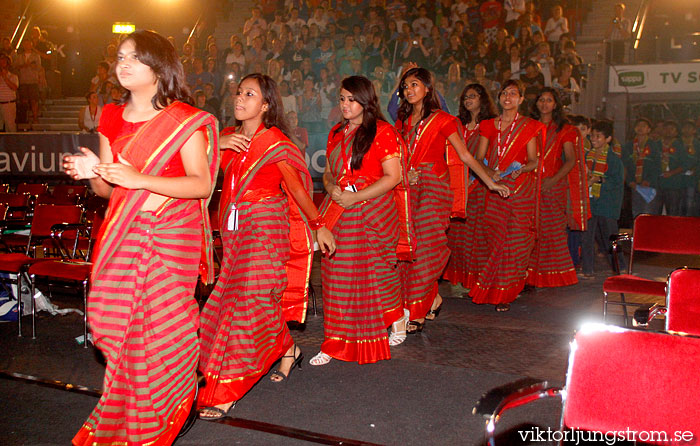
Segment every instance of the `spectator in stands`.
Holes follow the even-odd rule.
[[[520,78],[525,87],[525,93],[524,109],[528,110],[532,108],[532,103],[536,98],[540,91],[545,85],[545,79],[537,63],[530,60],[528,60],[523,64],[525,71],[524,73]]]
[[[486,67],[487,71],[487,75],[491,76],[494,72],[494,66],[493,61],[489,52],[488,51],[488,47],[486,43],[478,43],[477,48],[478,52],[470,59],[470,64],[481,63]],[[473,76],[473,71],[470,71],[468,75]]]
[[[336,52],[336,60],[340,62],[338,68],[338,72],[341,77],[345,77],[353,74],[350,63],[351,59],[361,59],[361,53],[355,44],[354,36],[346,34],[343,47]]]
[[[335,58],[335,53],[331,45],[331,40],[329,36],[325,35],[321,37],[321,38],[319,47],[314,49],[311,53],[311,58],[314,71],[317,75],[320,73],[321,69],[326,66],[327,62]]]
[[[204,84],[208,82],[214,83],[214,77],[212,73],[205,71],[202,58],[196,55],[193,60],[193,68],[192,72],[187,75],[187,83],[189,87],[193,90],[203,89]]]
[[[552,46],[554,48],[557,44],[562,34],[569,32],[569,26],[567,18],[563,16],[563,8],[559,5],[557,5],[552,8],[552,16],[547,20],[544,31],[545,36],[547,40]]]
[[[504,0],[504,8],[506,13],[505,22],[505,27],[510,34],[514,34],[516,29],[518,25],[518,21],[521,15],[525,13],[525,0]]]
[[[661,148],[659,142],[650,139],[651,123],[647,118],[641,117],[636,120],[634,127],[635,134],[633,139],[622,146],[622,158],[626,172],[626,182],[629,187],[632,215],[633,219],[642,213],[649,214],[660,214],[661,197],[658,188],[658,183],[661,173]],[[646,187],[648,192],[655,193],[654,197],[642,193]]]
[[[267,58],[267,52],[263,46],[263,36],[258,36],[253,39],[252,43],[252,47],[248,48],[246,52],[246,71],[250,72],[254,72],[252,69],[255,65],[262,64],[263,66]],[[303,41],[302,44],[303,47]]]
[[[99,98],[97,92],[91,91],[86,94],[87,105],[82,107],[79,113],[78,122],[78,126],[82,132],[96,133],[102,112],[102,107],[99,103]]]
[[[540,42],[537,46],[534,55],[529,59],[536,63],[537,63],[544,77],[545,81],[544,86],[552,86],[552,75],[555,70],[554,60],[550,54],[550,45],[546,42]]]
[[[302,26],[306,24],[306,23],[303,19],[299,17],[299,9],[296,7],[292,7],[290,11],[290,16],[286,23],[291,29],[292,35],[299,35]]]
[[[533,44],[532,33],[530,28],[526,27],[518,30],[520,31],[516,37],[515,35],[516,41],[520,46],[521,54],[525,54],[527,49],[531,48]]]
[[[108,44],[105,50],[105,56],[103,61],[109,65],[109,70],[110,76],[114,76],[117,59],[117,46],[113,44]]]
[[[238,63],[240,66],[245,67],[246,63],[243,45],[239,40],[238,35],[231,35],[229,41],[229,47],[224,50],[222,56],[222,60],[225,66],[227,66],[233,63]]]
[[[486,66],[482,63],[477,63],[474,68],[474,83],[477,83],[483,86],[489,93],[492,97],[496,97],[502,85],[498,82],[486,77],[487,71]]]
[[[569,111],[575,111],[580,96],[581,90],[577,82],[572,76],[573,66],[566,62],[562,62],[557,65],[557,76],[552,82],[552,87],[556,89],[562,101],[563,107]]]
[[[3,37],[1,41],[0,42],[0,54],[2,54],[6,55],[11,58],[12,58],[15,52],[13,48],[9,37]]]
[[[570,64],[572,67],[572,76],[577,82],[581,82],[581,73],[579,67],[583,64],[583,60],[576,51],[575,46],[575,42],[571,40],[564,42],[562,49],[562,53],[557,59],[557,64],[566,63]]]
[[[505,67],[510,71],[511,74],[510,79],[520,79],[524,68],[523,63],[524,61],[521,55],[521,47],[519,43],[513,43],[510,47],[510,51],[509,66]]]
[[[24,39],[22,42],[21,50],[15,55],[14,66],[17,73],[19,82],[18,95],[18,101],[23,107],[23,112],[18,118],[23,122],[27,122],[26,114],[27,106],[31,109],[32,115],[32,124],[38,123],[39,107],[39,84],[43,70],[41,64],[41,59],[38,53],[34,48],[31,39]]]
[[[425,47],[422,36],[418,34],[412,34],[403,51],[402,56],[404,60],[413,61],[422,67],[426,66],[430,56],[430,51]]]
[[[214,115],[219,119],[220,117],[218,113],[221,107],[221,102],[216,92],[215,85],[209,82],[204,84],[203,90],[205,94],[206,98],[206,103],[215,111]]]
[[[262,35],[266,32],[267,28],[267,24],[266,20],[262,17],[260,8],[254,6],[251,10],[251,16],[245,23],[243,29],[243,36],[246,37],[246,42],[248,46],[252,46],[253,40],[257,37]]]
[[[526,4],[525,7],[526,11],[525,12],[530,14],[531,21],[541,27],[542,23],[541,17],[536,8],[535,4],[533,0],[526,0]],[[521,19],[524,17],[521,15]]]
[[[447,73],[448,68],[453,64],[457,64],[462,69],[466,70],[469,62],[466,48],[465,48],[459,35],[454,34],[450,37],[449,46],[442,54],[436,72],[441,73]]]
[[[482,30],[486,36],[486,40],[489,44],[495,40],[498,29],[503,26],[501,19],[503,12],[503,4],[497,0],[487,0],[482,2],[479,9],[481,16],[481,22]]]
[[[182,54],[180,57],[181,64],[182,63],[185,74],[188,75],[192,72],[193,68],[194,54],[194,46],[189,42],[185,42],[183,45]]]
[[[321,5],[315,9],[312,17],[306,23],[310,28],[312,24],[317,25],[322,32],[325,31],[328,21],[328,20],[325,14],[325,10]]]
[[[107,101],[106,100],[105,105],[110,103],[119,104],[121,101],[122,94],[122,90],[117,86],[116,85],[111,88],[109,97]]]
[[[608,41],[606,59],[606,63],[615,64],[624,63],[626,59],[627,43],[631,37],[631,21],[624,16],[625,8],[624,3],[617,3],[614,7],[614,16],[611,20],[605,36]]]
[[[307,148],[309,144],[309,140],[308,133],[306,129],[298,126],[298,119],[296,111],[290,111],[286,113],[286,114],[290,132],[290,138],[295,145],[300,149],[302,153],[305,153]]]
[[[284,19],[283,21],[284,13],[282,10],[279,9],[274,11],[274,20],[268,24],[268,29],[275,32],[279,36],[282,32],[282,28],[285,24]]]
[[[304,87],[303,78],[300,69],[293,69],[290,74],[290,81],[289,83],[290,93],[298,97],[303,93]]]
[[[230,122],[235,120],[234,114],[235,110],[235,102],[238,83],[237,81],[228,81],[226,84],[226,89],[223,94],[220,109],[220,122],[223,127],[228,127]]]
[[[207,102],[206,95],[203,90],[199,89],[194,91],[193,96],[194,102],[194,106],[215,116],[216,116],[217,111],[210,106]]]
[[[210,73],[213,77],[213,81],[211,82],[214,86],[215,92],[220,92],[223,82],[223,76],[219,67],[217,59],[213,57],[208,57],[206,60],[206,71]]]
[[[297,112],[297,100],[295,95],[291,93],[289,81],[284,80],[279,83],[280,94],[285,112],[293,111]]]
[[[418,8],[418,17],[412,22],[411,27],[413,32],[418,35],[424,38],[428,38],[431,30],[434,25],[433,21],[428,17],[428,12],[426,6],[423,5]]]
[[[16,132],[16,92],[19,86],[18,76],[10,71],[11,63],[10,57],[4,53],[0,53],[0,127],[6,132]]]
[[[533,36],[538,32],[542,33],[542,30],[540,26],[532,20],[532,13],[526,13],[521,16],[520,21],[520,26],[516,29],[515,33],[515,37],[518,38],[523,29],[529,29]]]
[[[95,92],[99,95],[107,94],[106,85],[108,81],[114,84],[115,79],[110,76],[110,67],[108,63],[104,61],[98,63],[96,70],[96,75],[92,78],[90,87],[90,91]]]

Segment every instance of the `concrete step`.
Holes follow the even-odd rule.
[[[73,110],[58,110],[46,109],[42,114],[43,117],[58,118],[73,118],[77,120],[79,112],[79,109]]]
[[[32,129],[35,131],[76,131],[76,132],[80,131],[77,122],[74,124],[43,124],[41,123],[32,125]]]
[[[86,105],[86,100],[82,97],[67,97],[69,98],[58,99],[54,99],[45,101],[46,106],[82,106]]]
[[[77,125],[78,120],[78,116],[70,117],[51,117],[43,116],[39,118],[39,123],[44,124],[64,124]]]

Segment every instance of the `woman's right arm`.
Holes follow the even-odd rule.
[[[113,187],[102,179],[94,172],[94,168],[97,164],[104,163],[113,163],[113,158],[111,148],[109,141],[104,135],[99,134],[99,157],[89,149],[84,147],[80,147],[81,154],[69,155],[64,157],[63,164],[64,171],[75,180],[89,179],[92,190],[99,196],[105,198],[110,198]]]
[[[323,184],[326,191],[332,198],[340,194],[341,190],[339,186],[335,182],[332,174],[330,170],[329,164],[327,161],[322,180],[323,178]]]
[[[80,109],[80,110],[78,118],[79,129],[82,131],[86,131],[87,129],[85,128],[84,119],[85,111],[86,107],[90,107],[89,106],[85,106]]]

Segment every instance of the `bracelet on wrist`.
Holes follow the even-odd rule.
[[[316,219],[312,220],[309,221],[309,226],[311,230],[315,231],[325,226],[325,222],[323,220],[322,216],[319,215]]]

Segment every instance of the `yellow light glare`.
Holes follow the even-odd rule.
[[[112,25],[112,32],[115,34],[127,34],[131,33],[135,31],[135,26],[133,23],[117,22]]]

